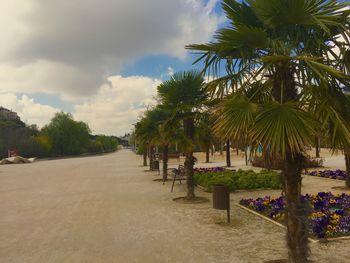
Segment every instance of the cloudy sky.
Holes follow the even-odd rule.
[[[153,101],[157,85],[175,71],[191,69],[194,56],[184,50],[186,44],[207,42],[216,30],[224,21],[218,0],[75,0],[67,1],[45,0],[0,0],[0,105],[18,112],[23,121],[29,124],[45,125],[56,112],[61,110],[72,113],[75,119],[87,122],[94,133],[122,135],[128,132],[142,110]]]

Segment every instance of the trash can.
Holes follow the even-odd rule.
[[[229,189],[226,185],[216,184],[218,185],[213,185],[213,208],[216,209],[223,210],[227,210],[227,214],[228,222],[230,222],[230,193]]]
[[[153,161],[153,169],[155,170],[159,170],[159,161]]]

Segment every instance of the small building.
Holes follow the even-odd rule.
[[[0,120],[20,120],[20,118],[17,113],[7,109],[1,106],[0,107]]]

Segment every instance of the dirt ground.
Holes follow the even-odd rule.
[[[226,216],[225,212],[212,209],[211,202],[193,205],[176,203],[171,199],[185,195],[185,185],[177,183],[173,193],[170,192],[171,183],[153,182],[157,177],[157,172],[144,172],[147,168],[140,166],[143,160],[127,149],[109,155],[48,161],[39,161],[32,164],[0,166],[0,262],[46,262],[89,262],[93,263],[104,262],[189,263],[227,263],[254,263],[286,257],[285,238],[285,230],[234,206],[231,212],[232,224],[225,224]],[[314,262],[348,262],[350,240],[327,243],[312,244],[311,249]],[[307,176],[303,182],[303,192],[314,193],[321,191],[340,192],[331,187],[343,186],[345,182]],[[242,191],[231,194],[231,203],[238,202],[240,198],[269,195],[278,196],[280,191]],[[204,165],[201,153],[197,167],[224,165],[224,159],[217,154],[214,162]],[[233,159],[233,164],[236,168],[245,166],[242,157]],[[335,164],[342,166],[342,156],[335,156],[330,159]],[[196,189],[198,195],[211,199],[211,195]],[[170,165],[177,166],[177,162],[172,160]]]

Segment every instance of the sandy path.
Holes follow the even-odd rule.
[[[233,224],[225,225],[225,212],[212,210],[211,203],[197,205],[184,205],[173,202],[172,198],[183,195],[185,190],[184,185],[176,185],[174,193],[170,193],[170,182],[165,185],[151,180],[157,177],[154,173],[144,172],[145,168],[139,166],[142,160],[127,149],[113,154],[102,156],[39,162],[27,165],[0,166],[0,262],[147,262],[151,263],[162,262],[197,263],[214,262],[262,262],[266,260],[282,258],[286,255],[284,236],[284,230],[235,207],[232,212]],[[350,241],[340,241],[335,243],[311,245],[316,262],[349,262],[343,259],[350,256],[348,249]],[[325,179],[308,177],[304,182],[304,191],[312,192],[325,191],[343,183]],[[240,192],[230,195],[233,203],[243,197],[268,195],[278,195],[280,191],[255,191],[253,192]],[[199,195],[210,198],[210,194],[197,191]]]

